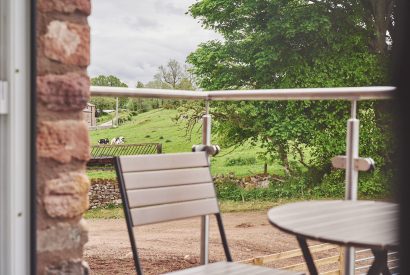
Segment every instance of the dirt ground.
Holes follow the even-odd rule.
[[[135,229],[139,252],[145,274],[156,274],[199,265],[200,218],[191,219],[160,224],[143,226]],[[299,248],[294,236],[281,232],[269,224],[265,211],[257,212],[229,213],[223,214],[223,219],[230,249],[234,260],[243,260],[262,255],[266,255]],[[87,220],[89,231],[89,241],[85,247],[85,258],[91,269],[91,274],[100,275],[127,274],[135,274],[128,234],[126,229],[125,220],[121,219],[111,219],[109,220]],[[217,228],[215,219],[211,216],[210,245],[210,254],[209,258],[211,262],[225,259]],[[301,258],[286,262],[285,265],[301,262]],[[318,244],[309,241],[309,245]]]

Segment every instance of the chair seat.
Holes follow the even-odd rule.
[[[224,275],[228,274],[243,275],[301,275],[305,273],[300,272],[296,272],[281,270],[274,269],[261,266],[231,262],[218,262],[216,263],[212,263],[207,265],[203,265],[196,267],[173,272],[165,274],[174,275],[186,275],[190,274],[203,275]]]

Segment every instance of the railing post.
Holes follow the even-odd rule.
[[[346,173],[345,200],[357,200],[358,170],[354,166],[354,162],[357,157],[358,159],[359,145],[359,121],[360,120],[356,119],[357,101],[353,100],[351,103],[351,117],[347,123],[346,150]],[[350,275],[355,273],[355,252],[353,247],[346,247],[345,252],[345,267],[344,274],[348,274]]]
[[[208,264],[209,260],[209,216],[207,215],[201,217],[201,236],[200,259],[200,264]],[[211,145],[211,117],[209,114],[209,101],[205,101],[206,107],[206,111],[202,118],[202,145]]]

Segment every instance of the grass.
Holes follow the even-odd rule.
[[[192,145],[201,143],[201,125],[196,126],[190,138],[185,133],[184,124],[180,123],[178,124],[172,120],[177,114],[177,110],[161,109],[156,109],[151,111],[137,115],[132,120],[125,123],[117,128],[106,129],[90,131],[91,144],[96,145],[98,140],[102,138],[107,138],[112,139],[113,137],[124,136],[126,140],[126,144],[154,142],[162,143],[164,153],[185,152],[191,151]],[[258,146],[253,146],[247,143],[236,148],[221,148],[221,152],[216,156],[212,158],[211,171],[213,175],[233,173],[237,176],[245,176],[263,173],[264,161],[257,157],[258,153],[262,151]],[[89,170],[87,173],[91,179],[98,178],[111,179],[116,177],[114,171],[101,171]],[[255,164],[227,166],[226,164],[229,159],[236,158],[248,158],[255,156],[256,160]],[[270,174],[282,175],[283,171],[280,165],[274,164],[267,167]],[[214,143],[218,144],[215,139]]]
[[[221,212],[224,213],[235,212],[258,211],[265,211],[275,206],[291,202],[291,200],[280,200],[275,202],[269,201],[258,201],[258,200],[243,202],[232,201],[224,200],[219,201]],[[91,209],[84,214],[85,219],[117,219],[124,218],[124,214],[121,206],[112,207]]]

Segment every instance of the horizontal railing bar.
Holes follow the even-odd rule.
[[[284,89],[256,90],[252,90],[244,91],[246,90],[226,91],[213,91],[208,93],[211,100],[331,100],[357,100],[380,99],[387,99],[391,97],[391,92],[396,89],[393,87],[348,87],[346,88],[306,88]]]
[[[371,267],[371,265],[366,265],[364,266],[356,267],[355,270],[359,270],[364,269]]]
[[[206,92],[193,91],[179,90],[159,89],[137,88],[110,87],[95,86],[91,86],[90,89],[91,95],[94,96],[123,97],[121,96],[128,97],[151,98],[173,99],[177,99],[206,100],[208,96]]]
[[[396,88],[392,86],[351,87],[335,88],[305,88],[283,89],[244,90],[203,91],[191,91],[181,90],[159,89],[135,88],[112,87],[90,86],[91,96],[106,96],[117,97],[122,96],[129,97],[152,98],[175,99],[201,100],[216,101],[262,100],[379,100],[392,98],[393,92]]]
[[[356,258],[355,262],[359,262],[366,261],[374,259],[374,256],[372,256],[370,257],[363,258],[357,259]]]
[[[356,253],[356,254],[364,252],[371,252],[371,250],[369,249],[365,249],[361,250],[357,250]]]

